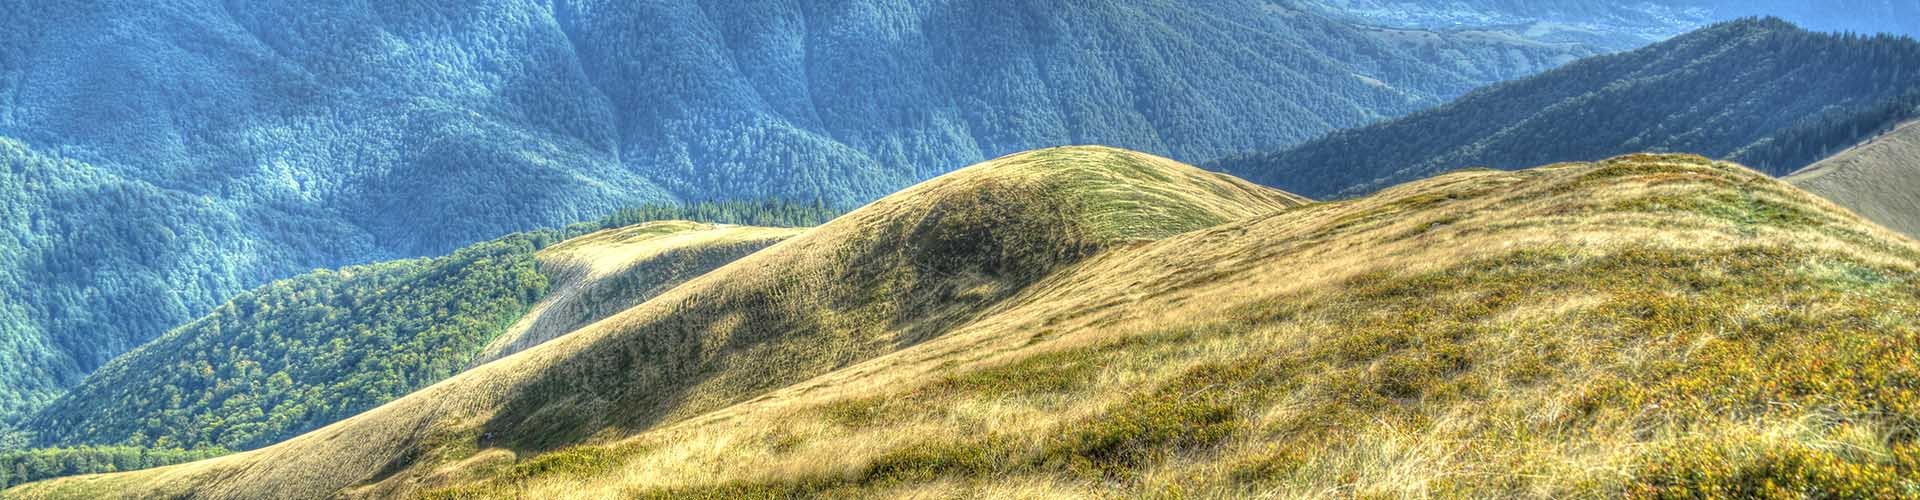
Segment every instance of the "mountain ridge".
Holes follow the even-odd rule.
[[[1447,105],[1404,118],[1335,133],[1292,149],[1245,155],[1208,164],[1212,168],[1311,196],[1350,196],[1451,169],[1477,167],[1511,169],[1563,161],[1589,161],[1637,151],[1679,151],[1732,159],[1781,175],[1870,136],[1873,131],[1912,117],[1920,98],[1913,73],[1920,67],[1920,43],[1910,37],[1833,35],[1808,32],[1777,18],[1751,18],[1717,25],[1636,51],[1588,59],[1541,75],[1483,88]]]
[[[940,334],[810,370],[719,400],[687,393],[659,400],[681,416],[641,426],[605,426],[592,399],[620,400],[618,386],[662,380],[630,371],[666,360],[565,354],[618,337],[609,328],[626,322],[661,340],[669,330],[641,318],[724,284],[760,289],[739,279],[806,255],[849,264],[874,263],[823,241],[894,241],[929,220],[972,220],[938,199],[974,199],[1024,177],[967,169],[902,193],[717,271],[609,321],[489,365],[345,422],[251,454],[127,474],[70,478],[9,490],[15,494],[452,496],[572,495],[758,497],[874,495],[1045,496],[1180,489],[1201,496],[1340,489],[1382,495],[1540,496],[1793,491],[1873,495],[1911,487],[1913,443],[1890,416],[1920,399],[1888,381],[1911,375],[1913,368],[1885,361],[1916,349],[1916,324],[1901,320],[1920,294],[1920,247],[1796,188],[1737,165],[1683,155],[1633,155],[1511,172],[1485,170],[1450,173],[1356,199],[1280,206],[1166,226],[1189,218],[1151,216],[1133,230],[1087,232],[1130,243],[1070,260]],[[1096,192],[1137,193],[1206,177],[1195,171],[1162,181],[1130,164],[1145,156],[1080,148],[999,159],[998,166],[1078,165],[1122,180]],[[597,381],[579,386],[488,379],[538,366],[555,376]],[[1261,192],[1250,184],[1208,182],[1170,192]],[[701,383],[746,375],[762,363],[722,363]],[[952,246],[951,251],[993,262],[1006,243]],[[942,286],[904,290],[975,290],[977,279],[943,271]],[[680,332],[742,324],[724,315],[708,315]],[[596,437],[565,443],[523,441],[568,433]],[[987,222],[1006,238],[1022,228]],[[832,279],[863,287],[888,280]],[[1103,203],[1157,210],[1165,204]],[[786,283],[797,296],[816,284]]]

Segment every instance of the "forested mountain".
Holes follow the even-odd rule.
[[[118,451],[94,446],[127,446],[156,449],[251,450],[358,413],[462,371],[484,356],[493,359],[511,352],[494,343],[524,336],[522,325],[591,321],[613,313],[603,304],[632,304],[791,235],[795,230],[716,225],[682,220],[687,218],[791,226],[820,224],[836,214],[821,207],[761,202],[636,207],[596,222],[518,234],[464,248],[445,257],[398,261],[313,272],[241,294],[209,314],[116,359],[23,423],[29,445],[56,448],[47,453],[21,453],[21,460],[42,460],[33,469],[68,470],[52,466],[101,455],[90,450]],[[125,466],[129,458],[88,462]]]
[[[340,258],[369,243],[338,222],[329,222],[323,213],[221,203],[206,195],[165,188],[96,166],[33,150],[20,142],[0,139],[0,258],[0,360],[0,428],[20,411],[45,403],[116,355],[225,301],[231,294],[293,269],[294,263],[317,258]],[[282,228],[305,226],[310,239],[274,238]]]
[[[1308,4],[1336,16],[1347,16],[1386,27],[1497,33],[1540,41],[1570,41],[1629,50],[1717,22],[1750,16],[1777,16],[1816,31],[1920,35],[1920,3],[1907,0],[1445,0],[1304,0]]]
[[[107,364],[28,422],[40,445],[115,444],[162,448],[255,448],[339,420],[458,373],[484,347],[546,294],[550,283],[536,270],[533,241],[524,236],[469,247],[444,258],[400,261],[317,272],[277,282],[235,298],[213,312]]]
[[[1317,203],[1145,154],[1084,146],[1036,151],[969,167],[890,196],[555,341],[471,370],[351,419],[254,452],[152,470],[36,483],[5,491],[19,497],[409,498],[896,498],[1252,497],[1675,498],[1903,498],[1920,488],[1920,434],[1913,432],[1920,365],[1920,247],[1761,172],[1692,155],[1639,155],[1511,172],[1480,170],[1443,175],[1354,199]]]
[[[1470,167],[1508,169],[1564,161],[1586,161],[1638,151],[1676,151],[1732,159],[1776,175],[1787,174],[1920,114],[1920,43],[1908,37],[1838,35],[1808,32],[1776,18],[1724,23],[1633,52],[1584,60],[1544,74],[1476,91],[1448,105],[1389,122],[1336,133],[1289,150],[1236,157],[1211,164],[1213,168],[1311,196],[1349,196],[1447,170]]]
[[[242,4],[207,0],[52,2],[0,0],[0,121],[11,191],[0,281],[0,347],[16,355],[0,371],[0,422],[44,402],[112,357],[206,312],[243,290],[311,269],[432,255],[511,232],[593,218],[645,202],[782,198],[849,207],[961,165],[1012,151],[1064,143],[1109,143],[1200,160],[1238,151],[1290,145],[1325,132],[1416,111],[1487,83],[1533,73],[1599,50],[1587,46],[1435,33],[1394,37],[1323,13],[1258,0],[1085,2],[1056,0],[917,2],[902,0],[641,3],[620,1],[446,0],[322,3],[275,0]]]

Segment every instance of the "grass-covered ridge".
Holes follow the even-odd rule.
[[[578,236],[540,250],[536,256],[543,274],[551,280],[554,290],[474,357],[474,365],[504,357],[566,334],[640,304],[719,267],[797,234],[802,230],[710,224],[679,220],[666,220],[597,231]]]
[[[638,497],[1089,496],[1433,495],[1447,497],[1576,496],[1905,496],[1914,492],[1919,367],[1910,362],[1920,350],[1920,273],[1910,244],[1761,174],[1692,157],[1640,156],[1509,173],[1481,171],[1448,175],[1350,202],[1323,204],[1184,235],[1099,259],[1001,318],[880,361],[851,367],[753,403],[611,444],[554,453],[591,466],[540,473],[474,470],[428,497],[487,497],[591,491]]]
[[[256,452],[211,462],[215,468],[273,480],[232,479],[205,484],[194,478],[163,488],[202,488],[208,495],[311,496],[351,487],[367,495],[397,495],[450,470],[491,465],[560,448],[605,441],[723,408],[825,373],[935,339],[1007,306],[1034,284],[1097,255],[1172,234],[1286,209],[1302,202],[1294,197],[1152,156],[1117,149],[1088,147],[1055,149],[1007,157],[947,175],[885,199],[682,284],[645,303],[540,346],[480,367],[357,417]],[[290,481],[277,472],[308,463],[315,473]]]
[[[68,479],[13,489],[10,494],[411,495],[443,498],[560,496],[756,498],[875,496],[1423,496],[1464,497],[1909,496],[1916,489],[1920,365],[1920,251],[1909,241],[1758,172],[1690,156],[1641,155],[1513,172],[1464,171],[1390,189],[1370,197],[1247,214],[1210,227],[1108,247],[1046,273],[936,334],[882,355],[807,369],[769,364],[752,349],[791,355],[776,339],[716,358],[653,357],[650,362],[713,367],[682,398],[643,401],[685,414],[646,428],[602,428],[596,438],[540,448],[510,446],[515,428],[488,426],[517,411],[563,423],[571,410],[653,378],[603,376],[647,369],[612,355],[623,342],[642,354],[669,346],[595,330],[630,320],[652,336],[754,323],[763,317],[712,315],[666,323],[626,314],[508,360],[544,373],[524,380],[487,367],[343,424],[244,456],[135,473]],[[1019,186],[1005,162],[1044,159],[1045,152],[972,169],[906,192],[685,285],[638,309],[684,309],[679,294],[751,276],[743,271],[856,253],[819,252],[823,231],[891,242],[888,221],[911,221],[950,196],[982,197],[962,185]],[[743,372],[804,376],[729,405],[706,403]],[[313,478],[356,466],[386,471],[316,489]],[[827,346],[861,330],[811,327],[806,345]],[[995,255],[1005,242],[939,246],[950,255]],[[517,388],[500,396],[456,387],[480,382]],[[375,438],[429,443],[429,447],[389,447]],[[816,291],[773,280],[776,294]],[[543,386],[560,375],[596,382]],[[461,419],[487,407],[503,408],[489,417]],[[1074,150],[1094,160],[1107,150]]]

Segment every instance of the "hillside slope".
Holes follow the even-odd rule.
[[[26,362],[1,369],[0,422],[47,401],[110,359],[208,311],[242,291],[309,270],[434,255],[505,234],[601,217],[623,207],[659,202],[775,198],[851,207],[975,161],[1030,148],[1088,142],[1118,144],[1195,159],[1293,144],[1319,134],[1429,107],[1480,85],[1536,72],[1596,51],[1582,46],[1433,34],[1411,44],[1320,14],[1274,8],[1262,0],[1075,2],[1053,0],[926,2],[894,0],[639,3],[596,0],[419,0],[321,5],[300,1],[161,0],[145,2],[0,1],[0,132],[10,148],[88,167],[38,171],[42,185],[129,186],[121,194],[30,196],[7,200],[11,210],[56,214],[19,223],[0,255],[51,255],[49,265],[22,270],[22,284],[0,287],[0,314],[11,315],[0,340]],[[110,207],[136,223],[87,219],[95,207]],[[73,242],[111,228],[114,241]]]
[[[303,269],[290,264],[312,256],[343,256],[362,243],[342,225],[324,223],[320,214],[267,207],[237,207],[210,203],[206,196],[156,185],[0,136],[0,208],[0,359],[0,428],[24,412],[45,405],[108,360],[221,304],[236,292]],[[308,225],[312,239],[283,242],[272,235],[283,225]]]
[[[549,291],[548,279],[536,270],[532,238],[518,236],[473,246],[439,259],[418,259],[319,271],[271,284],[238,297],[207,315],[112,361],[26,422],[37,446],[124,445],[141,447],[250,449],[270,444],[364,411],[462,371],[476,354]]]
[[[1044,150],[1002,158],[949,174],[884,199],[683,284],[639,306],[532,349],[480,367],[382,407],[276,446],[214,462],[216,469],[239,474],[192,487],[214,496],[310,496],[368,483],[367,495],[404,490],[450,460],[485,460],[539,452],[607,437],[617,437],[735,404],[769,391],[938,337],[993,311],[1056,271],[1107,250],[1300,205],[1299,198],[1140,153],[1089,147]]]
[[[583,229],[613,222],[576,225],[577,237],[553,242],[567,232],[547,231],[519,234],[465,248],[448,256],[318,271],[249,291],[210,314],[111,362],[20,426],[38,447],[97,446],[247,450],[270,444],[362,412],[474,366],[545,341],[625,309],[734,260],[796,234],[799,230],[664,220],[588,232]],[[777,222],[781,218],[807,219],[810,212],[774,213],[783,207],[762,205],[731,215],[703,209],[639,209],[621,218],[698,215]]]
[[[601,326],[633,321],[676,301],[679,290],[587,330],[490,365],[360,417],[257,453],[137,473],[66,479],[8,491],[20,496],[103,494],[244,496],[426,494],[434,497],[587,495],[660,497],[1189,495],[1207,497],[1275,495],[1603,496],[1681,494],[1872,496],[1912,491],[1920,449],[1914,442],[1920,369],[1904,362],[1920,352],[1920,249],[1816,197],[1749,170],[1696,157],[1643,155],[1515,172],[1481,171],[1451,174],[1349,201],[1196,218],[1191,233],[1149,223],[1160,239],[1113,247],[1058,267],[946,332],[886,353],[793,373],[741,404],[702,404],[697,396],[671,399],[689,416],[529,458],[529,448],[508,446],[525,428],[498,425],[500,401],[528,397],[584,403],[662,379],[631,375],[566,386],[514,382],[513,374],[544,366],[545,375],[590,379],[597,373],[687,360],[654,348],[646,358],[572,355],[617,344]],[[931,213],[911,200],[955,200],[961,180],[1009,177],[966,170],[880,203],[690,283],[680,291],[758,283],[754,273],[790,262],[862,263],[825,242],[858,233],[898,238],[883,221],[949,221],[896,215]],[[718,380],[765,367],[740,354],[737,324],[756,322],[749,308],[687,326],[735,331],[708,373]],[[1256,192],[1232,183],[1193,184],[1192,176],[1131,175],[1116,192]],[[1005,240],[967,238],[944,255],[1001,256]],[[996,239],[1073,220],[1009,221]],[[795,340],[817,345],[822,330],[802,330]],[[563,406],[541,405],[548,418],[569,415]],[[995,183],[971,181],[969,195]]]
[[[1776,175],[1790,173],[1920,113],[1920,44],[1911,38],[1841,36],[1807,32],[1777,19],[1749,19],[1712,26],[1638,51],[1589,59],[1541,75],[1479,90],[1447,105],[1401,119],[1337,133],[1285,151],[1248,155],[1209,164],[1209,168],[1314,197],[1355,195],[1454,169],[1472,167],[1514,169],[1562,161],[1589,161],[1638,151],[1675,151],[1735,160]]]
[[[714,269],[800,233],[799,229],[723,226],[685,221],[664,221],[604,230],[573,238],[542,250],[536,255],[543,273],[553,281],[553,291],[475,356],[472,365],[476,366],[522,351],[635,306]]]
[[[1829,199],[1869,219],[1911,236],[1920,237],[1920,122],[1909,122],[1890,132],[1813,165],[1786,178],[1788,182]]]

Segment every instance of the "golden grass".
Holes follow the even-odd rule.
[[[549,247],[536,255],[542,271],[554,285],[548,296],[483,350],[473,364],[478,366],[536,346],[640,304],[723,265],[799,234],[802,230],[707,224],[687,221],[659,221],[590,233]]]
[[[826,370],[786,372],[804,378],[732,399],[690,396],[676,402],[702,409],[518,460],[461,464],[487,445],[404,446],[386,453],[421,455],[392,475],[342,481],[296,453],[349,463],[380,451],[343,436],[404,436],[394,428],[476,429],[501,406],[473,394],[491,386],[506,395],[538,388],[506,369],[577,370],[550,356],[622,322],[616,318],[337,426],[249,456],[136,473],[29,485],[15,495],[110,491],[145,496],[192,489],[215,495],[327,494],[354,483],[348,494],[547,498],[1027,497],[1541,497],[1914,496],[1920,489],[1920,362],[1920,252],[1910,242],[1814,197],[1749,170],[1694,157],[1641,155],[1511,173],[1480,171],[1445,175],[1356,200],[1265,212],[1148,242],[1101,246],[1033,272],[935,333]],[[822,234],[872,236],[839,241],[885,241],[902,233],[879,229],[928,218],[906,201],[954,198],[936,181],[696,280],[636,310],[708,287],[760,282],[742,270],[823,257],[830,265],[869,262],[809,245]],[[707,381],[759,367],[724,364]],[[1108,239],[1156,232],[1087,229]],[[927,290],[879,280],[886,293]],[[302,491],[260,485],[264,480],[303,484]],[[632,335],[662,335],[676,330],[634,328]],[[726,324],[727,317],[710,315],[698,325]],[[789,290],[820,290],[775,280]]]
[[[1834,201],[1870,219],[1912,237],[1920,237],[1920,120],[1901,125],[1888,133],[1824,160],[1786,178],[1788,182]]]
[[[1004,306],[1006,300],[1059,269],[1109,249],[1277,210],[1300,203],[1295,197],[1151,156],[1108,148],[1062,148],[1006,157],[932,180],[690,281],[636,307],[534,348],[486,365],[375,410],[245,457],[145,472],[135,477],[152,480],[129,493],[152,494],[181,486],[212,496],[295,497],[349,494],[386,497],[458,480],[442,473],[478,454],[505,450],[528,463],[533,455],[617,438],[735,404],[806,379],[935,338]],[[497,472],[498,460],[474,468]]]

